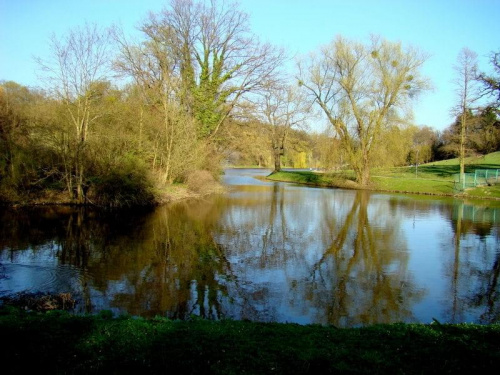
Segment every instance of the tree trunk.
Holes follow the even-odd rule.
[[[367,186],[370,181],[370,175],[369,158],[367,152],[363,152],[361,160],[352,160],[354,157],[351,158],[351,163],[353,167],[355,174],[356,181],[359,185],[363,186]]]
[[[464,190],[465,188],[465,148],[466,126],[466,117],[465,108],[464,110],[461,117],[461,125],[460,146],[460,182]]]
[[[84,170],[82,158],[81,154],[81,150],[77,157],[76,178],[76,203],[79,204],[84,204],[85,202],[85,198],[83,182]]]
[[[280,172],[281,170],[281,151],[279,147],[274,147],[273,151],[274,161],[274,169],[273,173]]]

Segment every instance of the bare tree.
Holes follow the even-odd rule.
[[[308,104],[299,90],[291,86],[283,85],[275,85],[271,83],[266,90],[259,95],[256,108],[256,114],[259,121],[269,125],[269,135],[274,163],[274,172],[279,172],[281,169],[281,157],[284,155],[287,138],[291,129],[304,127],[306,123],[306,118],[309,111],[310,104]]]
[[[96,105],[95,84],[100,81],[106,81],[109,70],[109,43],[108,32],[100,30],[96,25],[87,25],[71,30],[60,39],[53,35],[50,43],[51,57],[46,60],[39,58],[37,60],[48,83],[52,94],[57,100],[61,101],[73,130],[69,133],[70,137],[67,158],[65,162],[66,174],[66,182],[68,190],[77,203],[82,204],[85,200],[85,171],[84,154],[91,125],[101,116]]]
[[[467,128],[467,123],[469,114],[472,110],[473,103],[478,99],[477,70],[477,54],[469,49],[464,47],[459,53],[457,58],[457,62],[454,68],[456,74],[455,83],[458,102],[456,106],[452,109],[452,113],[460,117],[460,147],[459,151],[460,167],[460,181],[465,185],[465,148]]]
[[[394,43],[374,37],[366,44],[350,41],[339,36],[328,45],[322,48],[318,54],[310,56],[309,60],[299,64],[299,84],[305,87],[311,98],[321,109],[336,132],[343,148],[355,173],[358,184],[367,185],[370,178],[370,157],[384,127],[400,117],[402,111],[410,111],[410,101],[429,86],[427,80],[421,76],[420,69],[427,57],[415,48],[403,48],[400,43]]]
[[[199,121],[199,138],[213,138],[224,121],[246,94],[261,89],[263,83],[271,80],[285,58],[283,52],[268,44],[262,44],[249,30],[248,15],[238,9],[236,3],[228,3],[221,1],[198,2],[191,0],[171,0],[170,5],[158,14],[152,14],[141,28],[149,41],[159,44],[172,51],[176,64],[176,72],[181,82],[178,93],[181,104]]]
[[[138,131],[139,143],[145,136],[150,148],[145,151],[153,169],[160,173],[160,183],[170,183],[187,169],[197,162],[196,134],[191,134],[195,129],[191,116],[182,109],[178,93],[182,90],[182,83],[178,74],[179,64],[174,48],[175,44],[171,41],[175,36],[168,29],[164,30],[161,41],[148,29],[143,30],[148,37],[144,42],[133,43],[128,40],[120,29],[114,28],[113,35],[120,48],[120,53],[114,64],[114,69],[123,75],[132,77],[141,95],[142,101],[140,108]],[[145,121],[147,112],[149,121]],[[169,43],[163,42],[170,39]]]

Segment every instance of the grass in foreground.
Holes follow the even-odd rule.
[[[177,373],[253,374],[362,373],[384,374],[391,373],[419,374],[424,373],[492,373],[500,364],[500,325],[485,326],[464,324],[458,325],[427,325],[411,324],[377,325],[365,328],[339,329],[327,326],[229,321],[216,322],[203,320],[183,321],[172,321],[160,318],[151,320],[128,318],[113,319],[104,313],[98,316],[74,316],[60,312],[41,314],[29,313],[8,308],[0,311],[0,326],[4,347],[0,354],[3,366],[2,373],[21,373],[34,370],[38,373],[164,373],[171,371]]]

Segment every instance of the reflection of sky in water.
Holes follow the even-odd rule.
[[[497,285],[491,285],[499,252],[498,223],[492,224],[498,209],[492,205],[476,205],[445,199],[307,187],[258,180],[253,176],[266,177],[270,170],[227,170],[222,180],[231,187],[227,197],[207,198],[200,202],[181,203],[159,208],[150,216],[132,218],[127,230],[111,235],[116,232],[81,232],[88,259],[78,258],[69,245],[63,249],[64,240],[18,251],[0,250],[0,295],[23,290],[70,291],[84,299],[81,310],[111,309],[117,312],[187,318],[191,313],[211,317],[306,323],[329,323],[344,326],[384,322],[410,321],[431,322],[433,317],[441,321],[494,321],[498,302]],[[71,266],[71,262],[83,262],[85,266]],[[111,223],[103,222],[96,226],[101,229]],[[61,262],[63,250],[67,260]],[[461,232],[458,244],[455,234]],[[487,306],[495,307],[486,313]]]
[[[80,289],[80,282],[81,272],[78,268],[68,265],[60,265],[54,262],[53,255],[47,263],[37,259],[33,262],[25,259],[26,257],[19,262],[10,262],[3,260],[0,269],[0,273],[5,276],[0,278],[0,297],[14,293],[25,292],[37,293],[35,292],[44,292],[57,293],[63,291],[70,291],[74,293],[78,293]],[[42,256],[42,258],[47,258],[47,256]]]

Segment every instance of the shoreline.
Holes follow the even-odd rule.
[[[331,180],[327,181],[321,178],[324,174],[316,174],[312,172],[307,172],[305,173],[315,174],[318,178],[318,182],[295,180],[291,177],[298,172],[288,171],[280,171],[279,173],[287,174],[292,178],[272,177],[276,175],[272,173],[262,179],[269,181],[282,182],[315,187],[337,189],[341,189],[365,191],[395,194],[414,195],[436,197],[440,197],[462,199],[469,199],[491,201],[500,201],[500,197],[492,196],[480,196],[461,193],[456,194],[452,193],[429,192],[423,191],[415,191],[375,188],[371,186],[362,187],[352,180],[335,177]],[[381,178],[394,178],[392,177],[378,176]],[[433,180],[440,182],[439,180]]]
[[[65,194],[49,194],[43,198],[38,197],[32,200],[18,201],[0,201],[0,207],[13,208],[45,207],[48,206],[73,207],[88,207],[102,209],[126,209],[141,208],[156,207],[190,199],[201,199],[209,195],[224,193],[226,190],[222,184],[208,187],[205,191],[198,192],[194,192],[184,185],[173,185],[168,187],[168,192],[162,192],[151,204],[123,206],[101,205],[94,204],[89,199],[88,203],[81,204],[73,202],[67,197],[63,200],[49,199],[56,196],[60,197]]]

